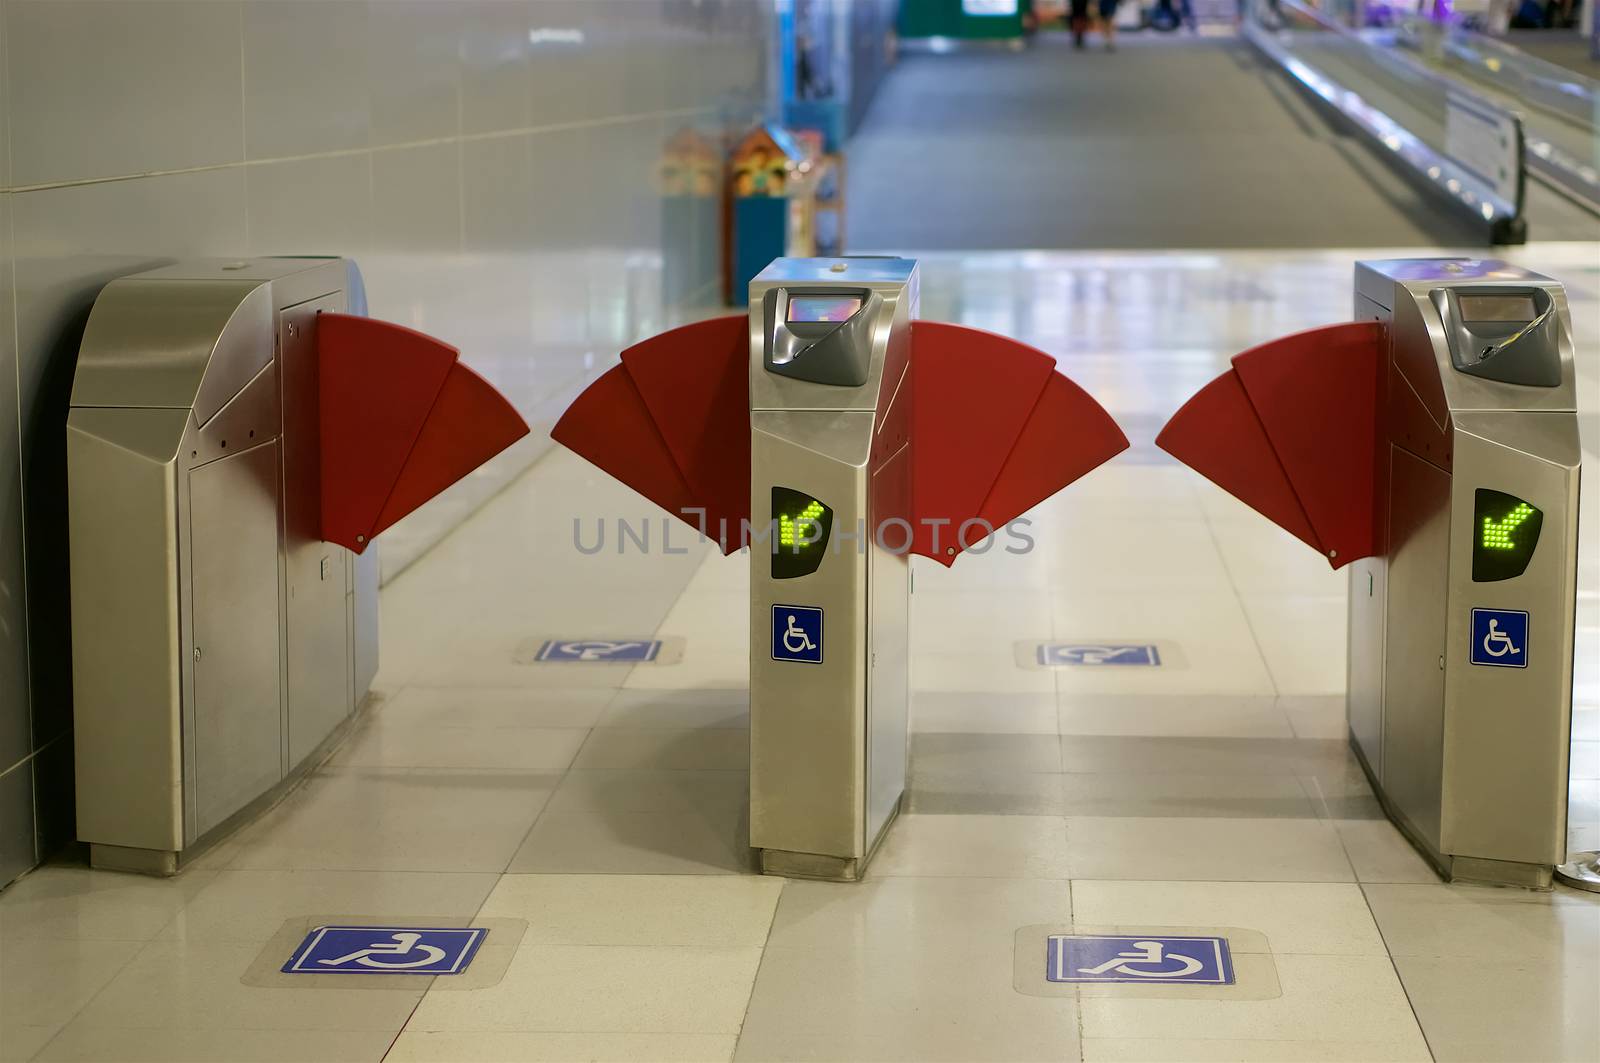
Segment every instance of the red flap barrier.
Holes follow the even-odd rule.
[[[1054,372],[1054,360],[1040,351],[1001,336],[960,326],[918,321],[911,326],[909,386],[912,472],[911,498],[894,501],[895,515],[909,514],[915,531],[911,550],[949,565],[965,546],[975,545],[984,537],[971,528],[960,542],[962,523],[979,518],[996,529],[1128,446],[1109,416],[1088,395]],[[700,517],[682,513],[691,506],[706,510],[708,535],[721,538],[725,554],[740,547],[739,522],[749,518],[750,440],[747,318],[738,315],[678,328],[624,351],[621,364],[589,386],[551,432],[555,439],[697,528]],[[884,423],[896,427],[904,406],[897,395]]]
[[[912,552],[949,564],[961,548],[956,536],[964,522],[979,518],[979,512],[1054,370],[1054,359],[1036,349],[995,334],[963,326],[917,320],[911,324],[913,485],[914,529]],[[985,536],[975,532],[966,545],[974,545]]]
[[[1156,437],[1157,445],[1320,553],[1326,553],[1311,525],[1238,376],[1231,368],[1199,391],[1176,412]]]
[[[1000,528],[1130,446],[1128,440],[1107,412],[1077,384],[1057,373],[1051,373],[1035,407],[982,506],[979,516],[990,526]]]
[[[720,540],[728,551],[740,545],[740,521],[749,519],[750,460],[749,373],[749,322],[745,315],[731,315],[676,328],[622,351],[621,359],[696,500],[695,507],[705,509],[706,534]],[[697,514],[680,515],[698,529],[702,517]]]
[[[374,536],[523,436],[530,430],[521,417],[493,387],[457,361],[458,352],[445,343],[401,326],[357,316],[323,313],[317,319],[322,539],[361,553]]]
[[[697,503],[625,366],[613,366],[581,393],[552,429],[552,438],[658,505],[677,516]]]
[[[676,328],[625,350],[621,361],[587,389],[562,416],[551,437],[708,536],[720,540],[726,554],[740,547],[740,523],[749,519],[750,450],[747,318],[739,314]]]
[[[1157,444],[1322,553],[1334,568],[1383,551],[1384,494],[1380,439],[1384,426],[1384,329],[1380,323],[1369,321],[1329,326],[1291,335],[1245,351],[1233,359],[1233,369],[1206,387],[1179,410],[1158,437]]]

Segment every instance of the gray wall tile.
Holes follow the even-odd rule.
[[[451,253],[460,249],[461,224],[460,143],[450,142],[419,147],[379,150],[372,154],[372,246],[378,250],[426,254]]]
[[[459,5],[464,16],[459,41],[462,132],[466,135],[524,128],[532,121],[528,90],[529,86],[530,32],[538,28],[529,3],[488,0],[465,0]]]
[[[367,6],[361,3],[286,3],[279,0],[250,0],[243,9],[243,83],[246,155],[252,160],[367,147],[370,116],[366,62]]]
[[[469,252],[492,250],[524,253],[535,245],[534,208],[532,193],[533,166],[529,136],[524,133],[505,136],[468,140],[462,143],[462,213],[463,249]]]
[[[165,0],[110,0],[64,3],[47,0],[10,0],[6,9],[12,185],[28,185],[118,176],[226,163],[241,159],[239,11],[236,4],[223,2],[176,3]]]
[[[373,2],[369,11],[367,60],[371,109],[371,145],[384,146],[455,135],[459,131],[461,74],[458,55],[465,17],[462,4],[448,0],[427,2]]]
[[[371,245],[371,155],[359,152],[251,165],[245,169],[248,242],[240,252],[253,255],[318,254],[358,255]]]

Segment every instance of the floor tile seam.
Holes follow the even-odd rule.
[[[778,878],[781,885],[775,898],[767,922],[766,932],[760,946],[760,954],[740,1016],[739,1028],[734,1037],[733,1051],[730,1058],[737,1058],[739,1045],[748,1021],[756,987],[766,964],[768,952],[772,945],[772,935],[778,912],[791,881],[786,878]]]
[[[1422,1021],[1416,1004],[1401,972],[1389,942],[1389,937],[1372,906],[1371,899],[1368,895],[1365,883],[1361,883],[1359,887],[1363,903],[1383,945],[1396,981],[1399,985],[1418,1033],[1431,1058],[1437,1058],[1437,1054]]]
[[[1316,818],[1334,824],[1340,821],[1333,815],[1333,811],[1316,775],[1297,772],[1292,776],[1317,814]],[[1348,849],[1346,855],[1348,860]]]
[[[1280,700],[1284,695],[1279,680],[1265,651],[1250,612],[1246,605],[1236,576],[1227,565],[1226,555],[1220,546],[1221,541],[1209,512],[1205,517],[1214,550],[1222,560],[1229,577],[1229,583],[1234,601],[1242,616],[1258,658],[1266,674],[1274,696]],[[1295,734],[1292,720],[1287,712],[1282,709],[1281,700],[1276,703],[1291,732]]]

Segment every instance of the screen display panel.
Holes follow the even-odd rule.
[[[1505,294],[1461,294],[1458,299],[1462,320],[1478,322],[1523,322],[1532,320],[1537,314],[1533,295],[1524,293],[1509,293]]]
[[[860,295],[837,296],[797,295],[789,297],[787,315],[788,322],[844,322],[862,308],[863,300]]]

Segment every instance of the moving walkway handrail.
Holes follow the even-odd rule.
[[[1600,103],[1600,81],[1528,53],[1513,45],[1458,26],[1443,26],[1430,20],[1409,17],[1401,22],[1400,42],[1426,55],[1432,45],[1438,47],[1440,56],[1461,67],[1466,73],[1532,107],[1594,133],[1596,129],[1597,107]]]
[[[1522,216],[1525,166],[1520,116],[1465,88],[1452,79],[1413,62],[1397,62],[1355,32],[1295,0],[1257,0],[1244,22],[1244,36],[1259,50],[1310,93],[1382,147],[1406,175],[1451,206],[1465,212],[1487,226],[1490,243],[1519,243],[1526,239],[1526,223]],[[1421,130],[1410,129],[1379,106],[1370,87],[1341,84],[1332,74],[1298,51],[1284,24],[1291,20],[1310,24],[1408,80],[1434,88],[1449,104],[1456,103],[1505,129],[1514,140],[1509,172],[1500,183],[1451,153],[1449,143],[1431,143]]]
[[[1526,53],[1513,45],[1458,27],[1443,27],[1424,19],[1407,19],[1394,40],[1425,58],[1433,58],[1489,90],[1502,93],[1529,112],[1530,122],[1525,122],[1526,164],[1529,171],[1592,212],[1600,212],[1600,81]],[[1575,146],[1574,137],[1585,144]]]

